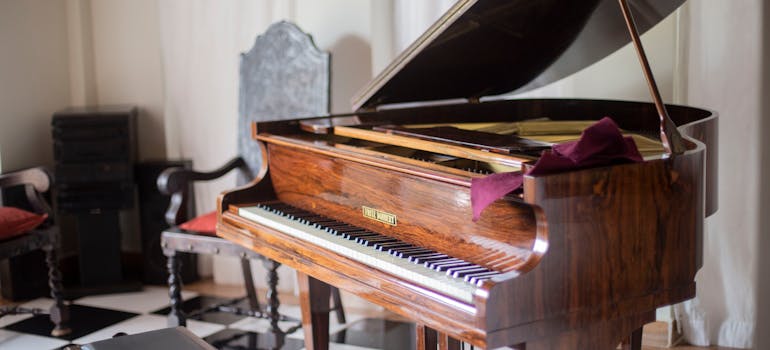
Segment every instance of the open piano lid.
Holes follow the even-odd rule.
[[[546,85],[572,74],[605,57],[631,41],[620,7],[617,0],[460,0],[353,98],[354,110],[369,110],[381,105],[413,102],[458,99],[473,99],[512,92],[522,92]],[[685,0],[628,0],[640,33],[645,32],[671,13]]]

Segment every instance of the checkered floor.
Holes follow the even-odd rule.
[[[74,332],[62,338],[52,338],[49,333],[53,326],[47,316],[17,315],[0,318],[0,350],[61,349],[71,344],[85,344],[109,338],[118,333],[133,334],[167,327],[166,322],[168,299],[167,289],[159,287],[146,287],[142,292],[83,297],[71,303],[71,325]],[[397,350],[414,348],[413,340],[414,328],[413,324],[368,318],[347,312],[347,324],[338,324],[334,316],[330,316],[331,349],[342,350],[387,349]],[[222,313],[209,313],[195,320],[188,320],[188,329],[219,349],[264,349],[271,348],[272,337],[265,336],[270,324],[265,320]],[[185,309],[221,303],[224,299],[199,295],[192,292],[183,292]],[[304,349],[302,329],[287,336],[283,349],[292,350]],[[38,299],[21,305],[25,307],[48,309],[53,301],[49,299]],[[281,313],[295,319],[300,319],[299,306],[285,305],[280,308]],[[287,328],[297,324],[297,322],[282,322],[282,327]]]

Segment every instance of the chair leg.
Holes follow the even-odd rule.
[[[346,319],[344,309],[342,303],[339,289],[335,287],[331,287],[332,305],[331,310],[334,310],[338,323],[342,324],[346,324]]]
[[[170,303],[170,312],[168,316],[168,327],[186,326],[186,318],[182,310],[182,295],[181,297],[182,284],[180,272],[181,265],[181,261],[178,259],[177,252],[173,250],[163,250],[167,258],[167,267],[169,275],[168,279]]]
[[[278,324],[281,317],[278,310],[280,305],[279,297],[277,292],[278,276],[277,269],[281,264],[273,260],[266,259],[263,264],[267,270],[267,277],[268,289],[266,297],[267,299],[266,310],[265,310],[269,318],[272,330],[280,332]]]
[[[48,273],[49,285],[51,296],[54,301],[53,305],[50,309],[50,320],[56,325],[50,334],[55,337],[60,337],[71,333],[71,329],[69,325],[70,317],[68,305],[64,303],[62,293],[62,278],[61,273],[58,267],[58,258],[56,250],[52,243],[43,247],[46,255],[46,262],[48,269]]]
[[[247,292],[247,296],[249,303],[250,310],[255,311],[260,310],[260,307],[256,289],[253,280],[253,276],[251,267],[249,259],[242,258],[241,261],[242,272],[244,280],[245,287]]]
[[[279,322],[281,318],[279,311],[280,302],[277,290],[277,285],[279,280],[277,270],[281,264],[271,259],[267,259],[262,262],[267,270],[267,281],[268,285],[266,307],[265,313],[267,314],[269,320],[273,338],[273,349],[278,349],[282,348],[285,342],[285,333],[279,326]]]

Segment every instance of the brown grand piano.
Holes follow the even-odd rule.
[[[695,293],[694,275],[701,265],[701,243],[704,217],[716,211],[716,115],[704,109],[661,104],[653,81],[650,85],[657,104],[625,101],[565,99],[514,99],[492,96],[511,91],[526,91],[571,74],[628,43],[636,30],[626,23],[616,0],[461,0],[360,93],[353,114],[255,123],[253,135],[264,151],[261,173],[251,184],[220,195],[217,234],[298,270],[307,348],[322,349],[328,347],[328,285],[336,286],[417,322],[417,347],[457,348],[459,340],[483,348],[512,346],[523,349],[614,349],[621,342],[630,348],[640,348],[641,326],[653,320],[656,308],[692,298]],[[625,133],[632,134],[642,147],[645,162],[609,165],[542,176],[525,176],[523,190],[509,194],[489,206],[475,223],[472,219],[470,181],[490,173],[527,170],[546,146],[577,136],[583,126],[609,115]],[[647,30],[682,3],[669,0],[630,0],[639,31]]]

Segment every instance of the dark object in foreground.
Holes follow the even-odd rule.
[[[193,334],[184,327],[176,327],[152,331],[131,335],[126,335],[122,333],[117,334],[114,338],[96,342],[80,346],[79,349],[86,350],[132,350],[136,349],[151,350],[185,349],[194,350],[214,350],[215,348],[211,346],[201,339]]]

